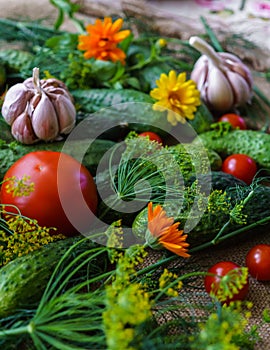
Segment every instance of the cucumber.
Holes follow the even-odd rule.
[[[88,169],[94,177],[96,170],[100,160],[106,151],[113,147],[115,143],[113,141],[96,139],[95,141],[85,139],[83,140],[73,140],[68,142],[68,147],[65,141],[48,143],[39,143],[32,145],[23,145],[15,142],[8,143],[0,139],[0,180],[2,180],[6,172],[12,164],[26,154],[34,151],[43,150],[56,151],[61,152],[65,143],[65,148],[65,152],[69,154],[75,158],[80,157],[84,155],[82,162]],[[91,143],[90,149],[86,147]]]
[[[105,108],[113,106],[118,104],[130,102],[137,102],[148,103],[153,104],[153,99],[148,94],[135,90],[127,89],[121,90],[117,90],[109,89],[101,88],[103,89],[80,90],[70,91],[78,105],[80,110],[87,113],[91,113],[98,112],[101,108]]]
[[[0,317],[5,317],[23,308],[33,307],[40,299],[53,272],[59,260],[69,248],[83,238],[82,235],[50,243],[40,249],[21,257],[15,259],[0,269]],[[77,256],[80,252],[99,246],[96,244],[89,240],[85,240],[76,246],[72,251],[70,258]],[[97,262],[97,266],[102,267],[102,260],[99,256],[99,261]],[[104,264],[105,262],[105,252],[104,254]]]
[[[206,242],[210,242],[218,233],[225,223],[227,223],[230,218],[229,212],[223,211],[222,208],[213,212],[205,211],[202,215],[198,216],[199,220],[198,224],[189,232],[187,232],[188,236],[187,241],[190,245],[191,248],[195,247]],[[270,187],[261,185],[258,185],[253,188],[253,193],[250,199],[245,204],[242,212],[246,217],[246,224],[240,224],[232,223],[225,229],[224,233],[227,233],[246,226],[246,225],[251,224],[270,216],[270,209],[269,205],[270,197]],[[196,216],[191,217],[190,210],[184,205],[182,210],[175,207],[174,203],[167,202],[165,209],[168,216],[172,216],[175,220],[180,222],[179,229],[184,229],[187,219],[192,219],[197,220]],[[241,187],[241,191],[238,186],[231,187],[227,187],[226,190],[228,202],[232,204],[232,207],[248,196],[252,189],[252,187],[246,185],[246,186]],[[133,222],[132,227],[133,234],[139,239],[144,240],[144,236],[147,228],[147,207],[138,214]],[[269,230],[269,225],[264,227]]]
[[[212,190],[220,190],[224,191],[228,188],[238,186],[247,186],[247,184],[243,181],[230,174],[220,171],[211,171],[211,173],[207,174],[201,174],[197,176],[191,176],[188,181],[186,185],[190,185],[197,179],[199,180],[199,184],[204,188],[204,184],[206,184],[210,183],[212,188]]]
[[[208,131],[199,135],[193,142],[195,145],[198,141],[203,143],[206,148],[213,150],[220,154],[224,158],[232,154],[242,153],[247,155],[254,159],[259,167],[268,171],[270,170],[270,134],[264,133],[260,131],[252,130],[234,130],[236,129],[223,133],[217,130]]]
[[[218,153],[212,150],[208,150],[204,148],[199,145],[187,144],[183,144],[179,143],[179,144],[171,146],[167,148],[169,152],[173,155],[176,161],[179,165],[181,173],[184,179],[187,180],[194,175],[198,176],[198,174],[207,174],[211,170],[216,171],[220,169],[222,164],[222,160]]]
[[[154,100],[148,94],[135,90],[127,89],[123,90],[103,89],[92,89],[90,90],[78,90],[71,92],[74,98],[79,111],[78,116],[78,122],[87,118],[87,122],[86,126],[88,133],[88,137],[92,138],[100,137],[115,140],[122,139],[130,131],[142,132],[150,130],[159,134],[164,135],[171,130],[172,126],[167,120],[166,112],[154,111],[152,108]]]

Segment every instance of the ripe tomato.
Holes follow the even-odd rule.
[[[208,269],[208,273],[214,274],[216,274],[212,276],[210,275],[205,276],[204,280],[204,284],[206,292],[210,294],[210,293],[217,294],[220,285],[221,277],[225,276],[232,270],[240,268],[241,267],[237,264],[233,262],[229,261],[222,261],[215,264]],[[248,280],[241,289],[235,294],[230,298],[228,297],[225,302],[229,303],[232,301],[239,300],[243,300],[246,296],[248,292],[249,286]]]
[[[150,137],[148,138],[152,141],[155,141],[161,144],[163,144],[163,141],[159,135],[155,133],[150,131],[145,131],[147,132],[143,132],[138,135],[140,137]]]
[[[220,122],[226,122],[230,123],[233,127],[233,128],[237,128],[237,127],[242,130],[246,130],[247,128],[247,126],[245,120],[240,116],[236,114],[232,113],[228,113],[221,116],[218,120]]]
[[[223,161],[222,166],[222,171],[226,173],[228,173],[245,182],[249,185],[251,183],[257,171],[257,166],[255,161],[250,157],[244,154],[234,154],[229,156]]]
[[[260,281],[270,281],[270,245],[266,244],[259,244],[257,245],[256,245],[250,249],[246,256],[246,265],[248,268],[250,275]]]
[[[53,227],[57,228],[56,233],[61,233],[67,236],[73,235],[84,230],[89,229],[97,208],[97,190],[93,178],[88,170],[74,158],[66,154],[60,152],[46,151],[35,151],[27,154],[14,163],[9,169],[4,177],[4,182],[1,189],[0,198],[1,203],[5,205],[9,204],[15,206],[20,210],[21,214],[31,219],[37,220],[40,226]],[[7,186],[16,187],[16,183],[12,182],[10,178],[15,176],[19,181],[26,175],[30,177],[30,182],[34,183],[34,189],[29,195],[19,196],[14,196],[13,191],[9,192]],[[17,213],[16,209],[6,205],[6,210]]]

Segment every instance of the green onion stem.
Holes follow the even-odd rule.
[[[213,240],[210,241],[193,248],[189,250],[190,253],[198,251],[206,248],[212,246],[210,245],[215,245],[227,239],[237,235],[238,234],[246,231],[255,227],[259,225],[266,224],[264,223],[270,222],[270,216],[267,216],[267,217],[248,225],[240,228],[225,235],[216,240],[216,236]]]
[[[257,86],[253,86],[253,90],[265,104],[269,107],[270,107],[270,101],[264,94]]]
[[[3,337],[17,335],[22,334],[31,333],[31,326],[29,323],[29,325],[16,328],[4,330],[5,331],[0,331],[0,338]]]

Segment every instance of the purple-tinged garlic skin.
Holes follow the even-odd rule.
[[[196,37],[191,37],[189,43],[192,46],[202,53],[202,55],[196,62],[191,73],[191,78],[197,85],[197,87],[201,94],[201,98],[210,109],[220,112],[226,112],[250,102],[253,94],[253,80],[252,75],[248,67],[236,56],[230,53],[224,52],[215,52],[213,48],[210,45],[200,38]]]
[[[33,68],[33,77],[26,79],[23,83],[19,83],[13,86],[7,91],[2,107],[2,114],[7,123],[11,126],[11,131],[14,138],[18,141],[25,144],[32,144],[39,141],[49,142],[61,139],[62,136],[70,133],[75,126],[76,118],[76,110],[73,103],[73,99],[65,84],[59,80],[54,78],[39,80],[39,68]]]

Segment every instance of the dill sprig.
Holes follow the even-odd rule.
[[[150,200],[156,203],[163,203],[169,200],[173,200],[181,206],[183,199],[184,181],[180,171],[179,166],[174,157],[166,148],[162,147],[157,143],[151,141],[146,138],[133,137],[126,139],[123,152],[123,144],[120,144],[113,148],[108,164],[108,169],[103,172],[98,173],[95,180],[102,199],[99,210],[99,218],[103,220],[108,220],[108,215],[113,209],[115,212],[112,216],[114,222],[117,218],[117,215],[123,218],[126,212],[129,219],[140,210],[147,205]]]

